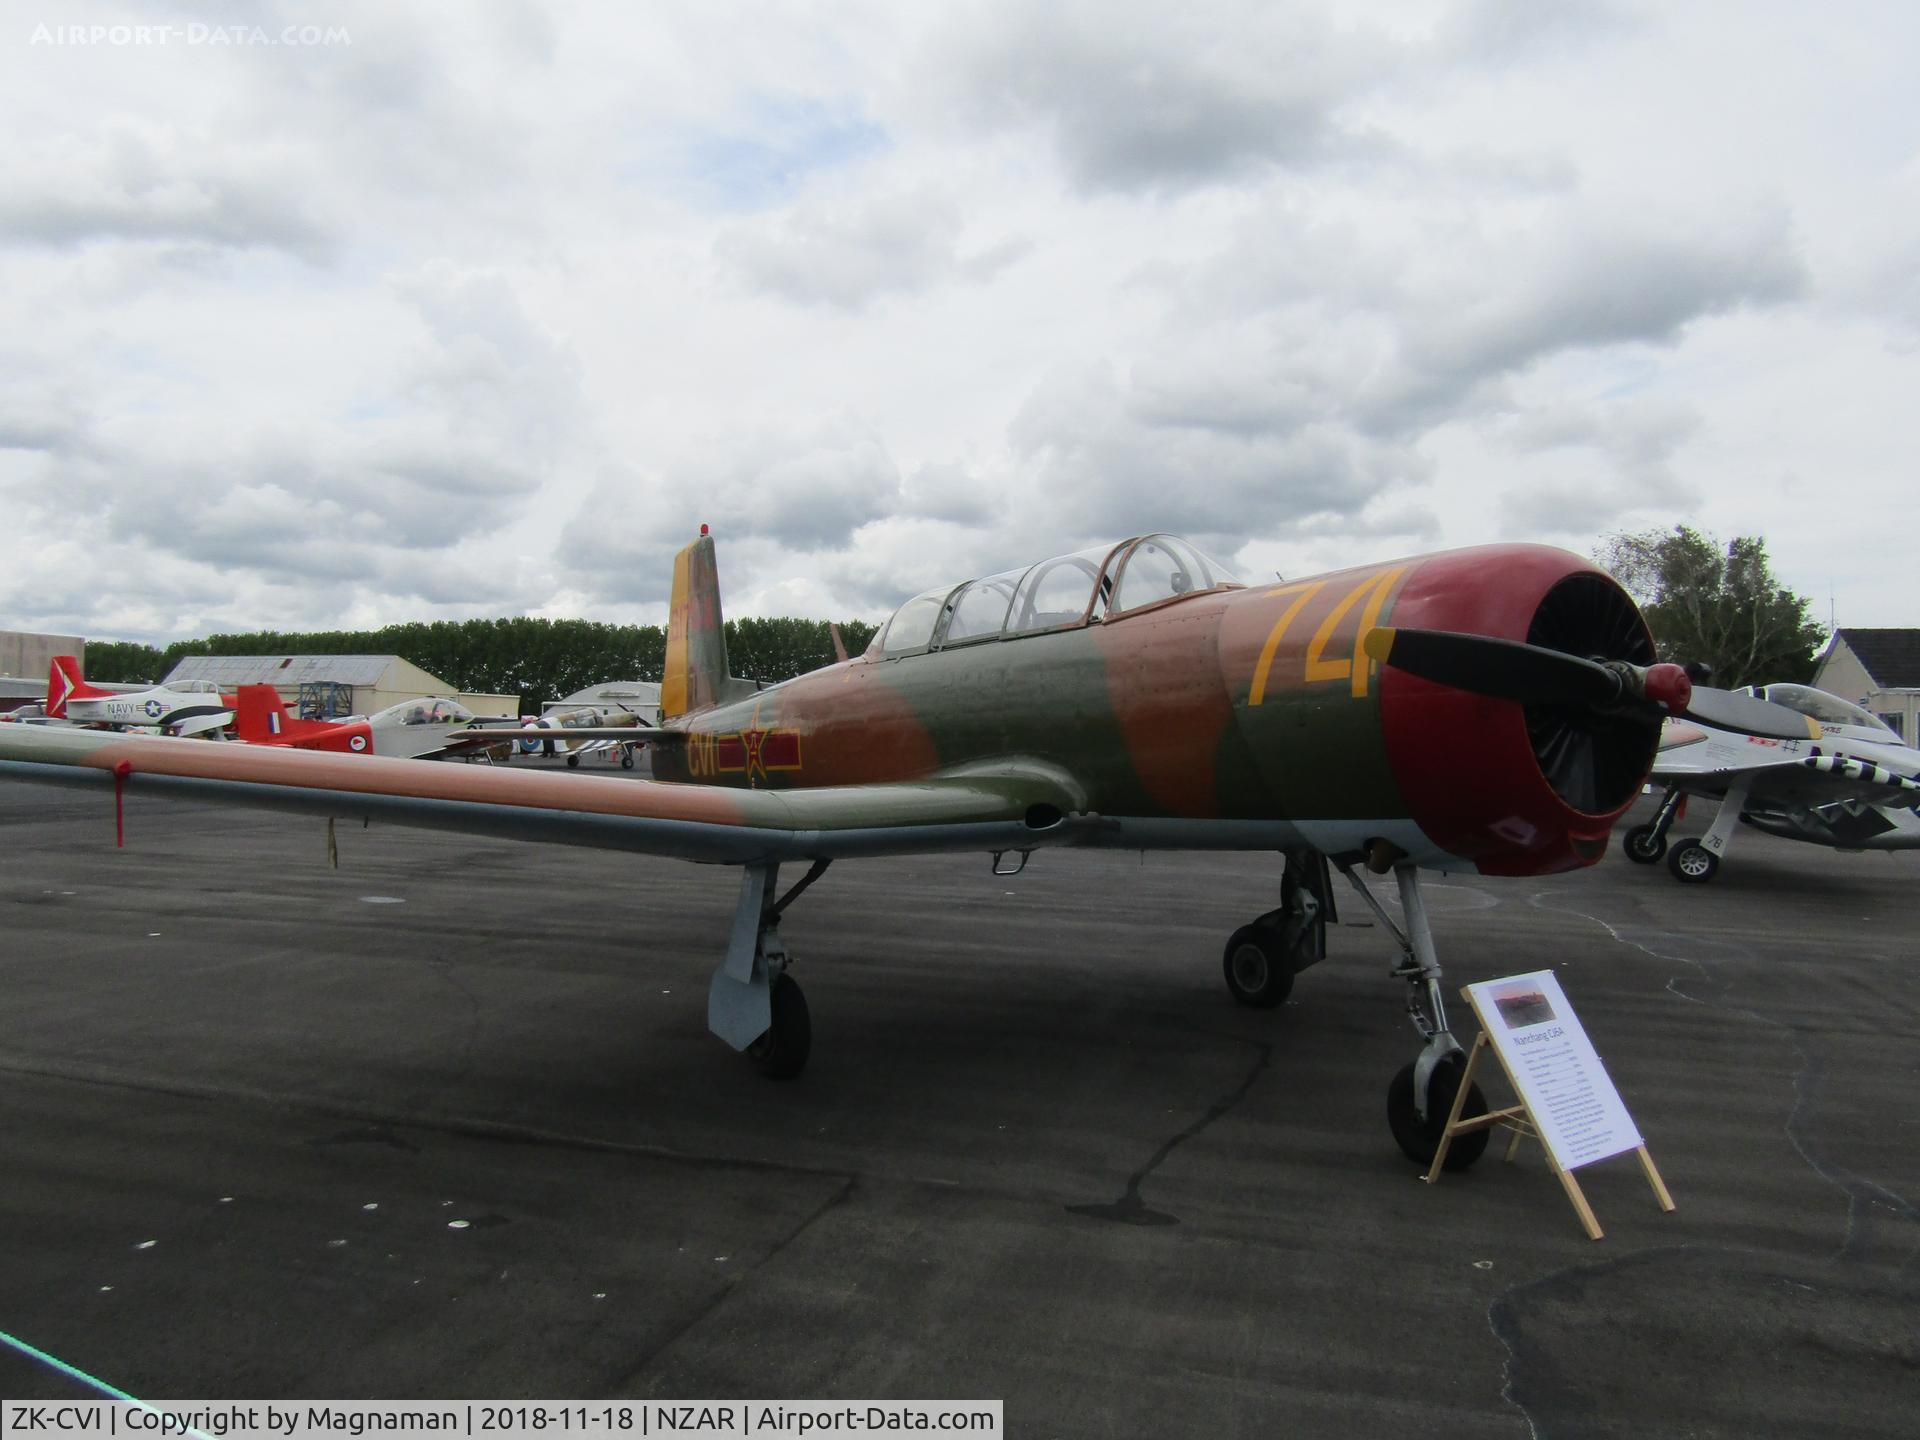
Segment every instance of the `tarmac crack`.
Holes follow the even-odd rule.
[[[1211,1105],[1199,1119],[1164,1141],[1142,1167],[1131,1174],[1121,1195],[1113,1202],[1069,1205],[1065,1208],[1072,1213],[1138,1226],[1167,1226],[1179,1224],[1178,1217],[1146,1207],[1141,1195],[1143,1183],[1182,1144],[1196,1137],[1236,1107],[1246,1096],[1271,1064],[1274,1047],[1269,1043],[1234,1036],[1229,1038],[1254,1047],[1259,1054],[1251,1070],[1238,1086]]]
[[[1571,1381],[1563,1378],[1546,1347],[1531,1341],[1522,1324],[1523,1302],[1554,1290],[1570,1291],[1576,1298],[1593,1281],[1639,1265],[1688,1253],[1693,1247],[1682,1245],[1651,1248],[1600,1261],[1573,1264],[1508,1288],[1488,1306],[1487,1319],[1490,1331],[1506,1350],[1501,1398],[1518,1411],[1535,1440],[1547,1433],[1537,1412],[1581,1411],[1578,1393]]]
[[[677,1325],[648,1348],[607,1393],[615,1395],[631,1394],[639,1378],[645,1374],[657,1359],[721,1309],[727,1300],[798,1241],[815,1225],[850,1199],[859,1183],[859,1176],[847,1175],[838,1189],[797,1224],[788,1234],[776,1241],[755,1264],[739,1273],[731,1275]]]

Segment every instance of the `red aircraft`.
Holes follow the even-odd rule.
[[[1491,545],[1249,588],[1183,540],[1155,534],[924,592],[903,604],[864,654],[767,689],[728,673],[713,544],[704,534],[676,557],[659,728],[646,731],[658,779],[642,781],[8,727],[0,735],[0,775],[68,783],[95,782],[318,814],[618,849],[742,867],[742,886],[726,951],[709,988],[709,1026],[773,1077],[798,1075],[810,1052],[810,1019],[777,929],[783,912],[834,860],[886,854],[987,852],[1005,869],[1050,846],[1278,851],[1284,860],[1268,908],[1227,939],[1222,962],[1228,991],[1247,1006],[1279,1005],[1299,971],[1323,957],[1337,869],[1398,941],[1409,1012],[1425,1043],[1389,1087],[1389,1124],[1408,1156],[1427,1164],[1459,1084],[1463,1055],[1447,1024],[1440,969],[1421,890],[1421,869],[1526,876],[1594,864],[1649,772],[1665,715],[1685,714],[1739,729],[1738,705],[1661,664],[1638,609],[1613,580],[1573,554],[1536,546]],[[1405,926],[1372,898],[1361,871],[1394,875]],[[1469,1165],[1485,1146],[1485,1131],[1451,1146],[1448,1165]],[[776,885],[782,863],[811,867],[783,896]]]
[[[373,731],[367,720],[356,717],[343,720],[311,720],[294,717],[287,712],[277,689],[269,684],[247,684],[237,688],[233,732],[236,739],[252,744],[369,755],[373,752]]]

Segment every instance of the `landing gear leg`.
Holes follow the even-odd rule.
[[[725,959],[711,978],[709,994],[709,1028],[736,1051],[745,1051],[763,1075],[776,1079],[792,1079],[803,1071],[810,1053],[810,1019],[803,993],[787,970],[793,961],[778,933],[778,920],[788,905],[823,873],[831,862],[821,858],[785,896],[776,901],[779,864],[769,863],[745,867]]]
[[[1238,1003],[1255,1008],[1272,1008],[1284,1002],[1292,989],[1295,973],[1326,957],[1325,928],[1333,909],[1324,856],[1310,849],[1283,851],[1281,905],[1231,934],[1222,959],[1227,989]]]
[[[1407,928],[1404,934],[1349,864],[1340,861],[1340,869],[1400,948],[1402,956],[1391,973],[1409,984],[1405,1011],[1425,1042],[1419,1056],[1395,1074],[1388,1090],[1388,1123],[1401,1152],[1424,1168],[1432,1164],[1465,1068],[1465,1053],[1448,1028],[1439,966],[1416,866],[1404,862],[1393,866]],[[1443,1163],[1447,1171],[1465,1170],[1486,1150],[1490,1132],[1484,1129],[1456,1136]],[[1477,1084],[1471,1087],[1462,1111],[1463,1117],[1485,1113],[1485,1102]]]
[[[1731,786],[1722,801],[1719,812],[1707,833],[1698,841],[1688,841],[1675,848],[1668,858],[1668,867],[1675,879],[1683,883],[1703,884],[1713,880],[1725,853],[1734,829],[1744,811],[1751,784],[1751,775],[1743,776]]]
[[[1628,858],[1636,863],[1647,864],[1657,863],[1666,854],[1668,832],[1678,812],[1682,791],[1676,786],[1670,786],[1664,794],[1652,822],[1629,829],[1623,840],[1623,849]]]

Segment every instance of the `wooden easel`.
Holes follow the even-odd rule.
[[[1523,1137],[1540,1138],[1528,1107],[1522,1102],[1462,1120],[1461,1113],[1483,1055],[1495,1047],[1483,1028],[1472,1046],[1438,1147],[1428,1172],[1421,1178],[1427,1183],[1437,1183],[1454,1137],[1497,1126],[1508,1127],[1512,1132],[1503,1159],[1511,1163]],[[1550,1146],[1543,1144],[1543,1152],[1552,1171],[1559,1180],[1590,1240],[1600,1240],[1604,1234],[1573,1171],[1561,1167]],[[1673,1212],[1676,1207],[1645,1145],[1635,1151],[1662,1212]],[[1514,1092],[1521,1093],[1503,1057],[1498,1057]]]

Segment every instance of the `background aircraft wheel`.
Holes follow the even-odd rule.
[[[566,763],[569,768],[577,768],[581,762],[578,753],[572,753],[567,756]]]
[[[635,761],[633,756],[630,752],[622,756],[621,765],[623,769],[630,770],[634,769]]]
[[[1279,931],[1271,927],[1248,925],[1234,931],[1225,948],[1223,966],[1227,986],[1236,1002],[1255,1008],[1273,1008],[1286,1000],[1293,986],[1294,969],[1281,949]]]
[[[1460,1054],[1446,1056],[1435,1068],[1430,1081],[1427,1119],[1420,1121],[1414,1107],[1414,1062],[1409,1062],[1393,1077],[1387,1097],[1388,1121],[1395,1140],[1404,1155],[1423,1167],[1430,1165],[1438,1148],[1465,1065]],[[1489,1128],[1454,1137],[1442,1169],[1450,1173],[1470,1168],[1486,1150],[1492,1132]],[[1461,1118],[1485,1113],[1487,1108],[1478,1083],[1471,1086]]]
[[[763,1077],[781,1080],[795,1078],[804,1069],[810,1053],[811,1032],[809,1011],[800,985],[783,972],[771,986],[771,1028],[751,1045],[746,1052]]]
[[[1668,858],[1668,868],[1675,878],[1683,883],[1703,884],[1713,879],[1718,869],[1718,858],[1698,842],[1688,841],[1676,848]]]
[[[1650,823],[1634,827],[1625,834],[1622,848],[1629,859],[1637,863],[1646,864],[1655,864],[1667,853],[1668,843],[1665,835],[1656,835],[1654,825]]]

